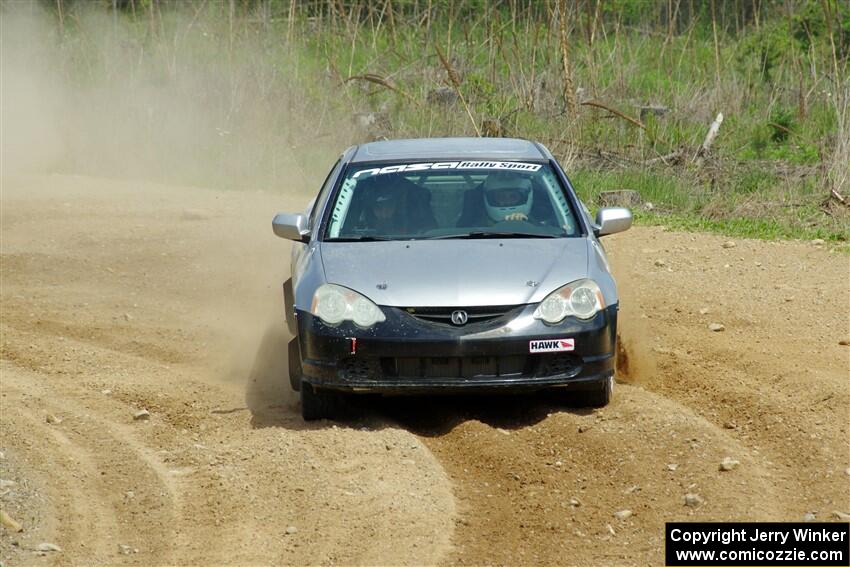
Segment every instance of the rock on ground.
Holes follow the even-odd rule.
[[[684,502],[685,506],[692,507],[697,507],[704,504],[704,499],[700,495],[693,493],[687,493],[684,497]]]

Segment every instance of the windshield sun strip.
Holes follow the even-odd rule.
[[[553,158],[522,159],[516,158],[496,158],[488,159],[477,156],[473,158],[447,158],[446,161],[459,162],[515,162],[539,165],[550,169],[571,215],[577,224],[578,234],[529,234],[528,238],[568,238],[588,235],[588,229],[582,215],[576,214],[574,190],[565,173]],[[321,206],[323,207],[318,233],[320,241],[339,242],[349,237],[334,238],[329,236],[331,217],[337,201],[352,168],[361,169],[373,166],[401,165],[397,159],[385,160],[372,160],[360,162],[353,162],[349,160],[343,163],[334,182],[334,186]],[[436,237],[424,236],[408,236],[375,238],[371,240],[407,241],[414,240],[433,240],[444,236],[440,235]],[[465,169],[444,170],[458,172],[456,177],[469,181],[471,174],[483,174],[488,169],[475,168]],[[422,158],[418,159],[405,160],[404,164],[434,163],[435,159]],[[429,170],[404,172],[416,177],[420,182]],[[448,235],[444,238],[463,237],[463,233],[459,235]],[[451,180],[442,183],[450,184]],[[510,169],[500,171],[515,171]]]

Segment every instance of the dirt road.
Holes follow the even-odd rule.
[[[738,241],[726,249],[723,237],[638,228],[605,242],[621,286],[623,327],[628,369],[611,405],[598,411],[567,410],[542,397],[381,401],[362,405],[358,416],[349,422],[303,424],[287,387],[279,285],[285,277],[289,246],[271,235],[270,218],[278,210],[302,208],[304,201],[251,192],[225,192],[66,176],[4,179],[2,199],[2,377],[0,393],[0,478],[13,481],[0,488],[0,506],[25,528],[20,534],[0,527],[0,562],[15,564],[661,564],[664,520],[800,520],[808,512],[829,520],[834,511],[850,512],[850,348],[838,343],[850,339],[848,257],[811,244]],[[61,547],[41,558],[35,548],[46,541]],[[741,463],[724,473],[718,465],[727,456]],[[687,492],[701,497],[697,507],[683,504]],[[726,325],[722,333],[707,330],[714,322]],[[624,509],[633,513],[623,520],[613,515]],[[148,419],[133,419],[144,408]]]

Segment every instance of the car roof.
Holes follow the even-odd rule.
[[[532,159],[537,160],[548,158],[536,144],[527,140],[508,138],[455,137],[453,138],[431,138],[378,141],[364,144],[358,146],[350,161],[356,163],[375,161],[446,159]]]

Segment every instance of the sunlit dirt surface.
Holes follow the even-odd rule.
[[[287,273],[289,244],[272,236],[270,220],[277,210],[301,210],[305,202],[257,192],[227,192],[68,176],[4,178],[2,198],[2,380],[0,450],[28,484],[9,511],[27,522],[22,533],[0,532],[0,560],[12,564],[537,564],[661,564],[665,520],[801,520],[808,511],[827,521],[834,511],[850,512],[850,395],[850,348],[838,343],[848,338],[848,257],[811,244],[743,241],[724,249],[725,237],[640,228],[604,240],[620,287],[624,368],[612,404],[601,410],[574,409],[553,396],[361,399],[344,421],[304,424],[288,387],[280,285]],[[33,549],[43,541],[63,548],[41,559]],[[685,493],[699,494],[704,502],[695,508],[684,505]],[[741,462],[732,472],[718,470],[725,456]],[[709,323],[723,323],[725,332],[709,332]],[[627,508],[633,515],[622,521],[613,514]],[[5,511],[12,495],[0,496]],[[144,408],[149,419],[133,419]]]

